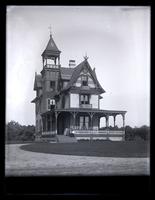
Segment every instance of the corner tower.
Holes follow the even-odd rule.
[[[61,52],[56,45],[51,34],[50,33],[50,38],[46,47],[42,54],[43,68],[41,72],[42,78],[43,97],[44,105],[48,104],[44,101],[46,101],[49,99],[54,99],[56,102],[55,96],[58,92],[60,89],[60,80],[59,82],[60,76],[60,67],[61,69],[60,60],[60,54]],[[48,109],[43,109],[43,112],[46,112],[47,110]]]

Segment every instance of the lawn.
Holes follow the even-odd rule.
[[[120,150],[116,151],[117,147],[122,148],[123,152],[125,148],[123,143],[119,144],[119,142],[99,143],[96,142],[92,144],[86,142],[82,142],[75,144],[56,144],[44,143],[16,144],[5,144],[5,176],[38,176],[77,175],[91,175],[89,176],[98,175],[149,175],[149,165],[150,161],[149,157],[141,157],[146,155],[148,155],[144,149],[144,147],[147,151],[147,144],[137,144],[130,143],[130,156],[134,155],[135,157],[129,157],[129,150],[128,153],[128,157],[124,157],[120,154]],[[101,155],[112,155],[112,154],[119,157],[101,157]],[[140,157],[135,156],[134,151],[135,146],[138,147],[138,152],[136,155]],[[126,147],[127,151],[129,147],[129,143]],[[84,156],[85,155],[94,155],[96,156]],[[78,156],[80,153],[82,156]]]
[[[87,156],[108,157],[120,157],[124,158],[131,157],[149,157],[149,142],[141,141],[124,141],[119,142],[105,141],[106,142],[100,141],[94,141],[90,142],[83,141],[76,143],[35,143],[24,145],[23,144],[20,148],[23,150],[34,152],[44,153],[53,154],[68,155]]]

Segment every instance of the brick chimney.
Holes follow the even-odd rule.
[[[71,68],[76,66],[75,60],[69,60],[69,67]]]

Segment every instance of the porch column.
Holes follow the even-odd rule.
[[[113,115],[114,123],[114,128],[116,125],[116,115]]]
[[[90,117],[91,121],[90,120],[91,124],[91,128],[93,131],[93,117],[94,113],[90,113]]]
[[[48,128],[47,130],[48,126],[47,115],[45,115],[45,118],[46,128],[45,132],[49,131],[48,130]]]
[[[123,128],[125,128],[125,114],[122,114],[123,124]]]
[[[73,116],[73,128],[76,129],[76,113],[74,111]]]
[[[43,131],[43,117],[41,115],[41,135]]]
[[[55,112],[55,132],[57,135],[57,120],[58,114],[59,113]]]
[[[106,115],[106,128],[110,127],[109,126],[109,115]]]
[[[50,131],[52,131],[52,115],[50,113]]]

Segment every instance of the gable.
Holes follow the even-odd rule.
[[[90,83],[91,87],[96,87],[96,89],[99,89],[100,93],[104,93],[105,91],[99,83],[98,81],[94,70],[92,70],[87,60],[85,60],[77,66],[75,67],[70,80],[68,84],[65,89],[66,90],[70,89],[71,87],[76,85],[77,84],[79,88],[80,86],[80,79],[81,73],[89,73],[88,76],[90,73],[89,85]]]
[[[95,88],[96,86],[95,80],[94,79],[91,74],[87,69],[87,72],[84,68],[80,73],[79,78],[78,76],[77,80],[74,84],[74,86],[79,87],[81,87],[82,83],[82,77],[85,76],[87,77],[88,85],[90,88]]]

